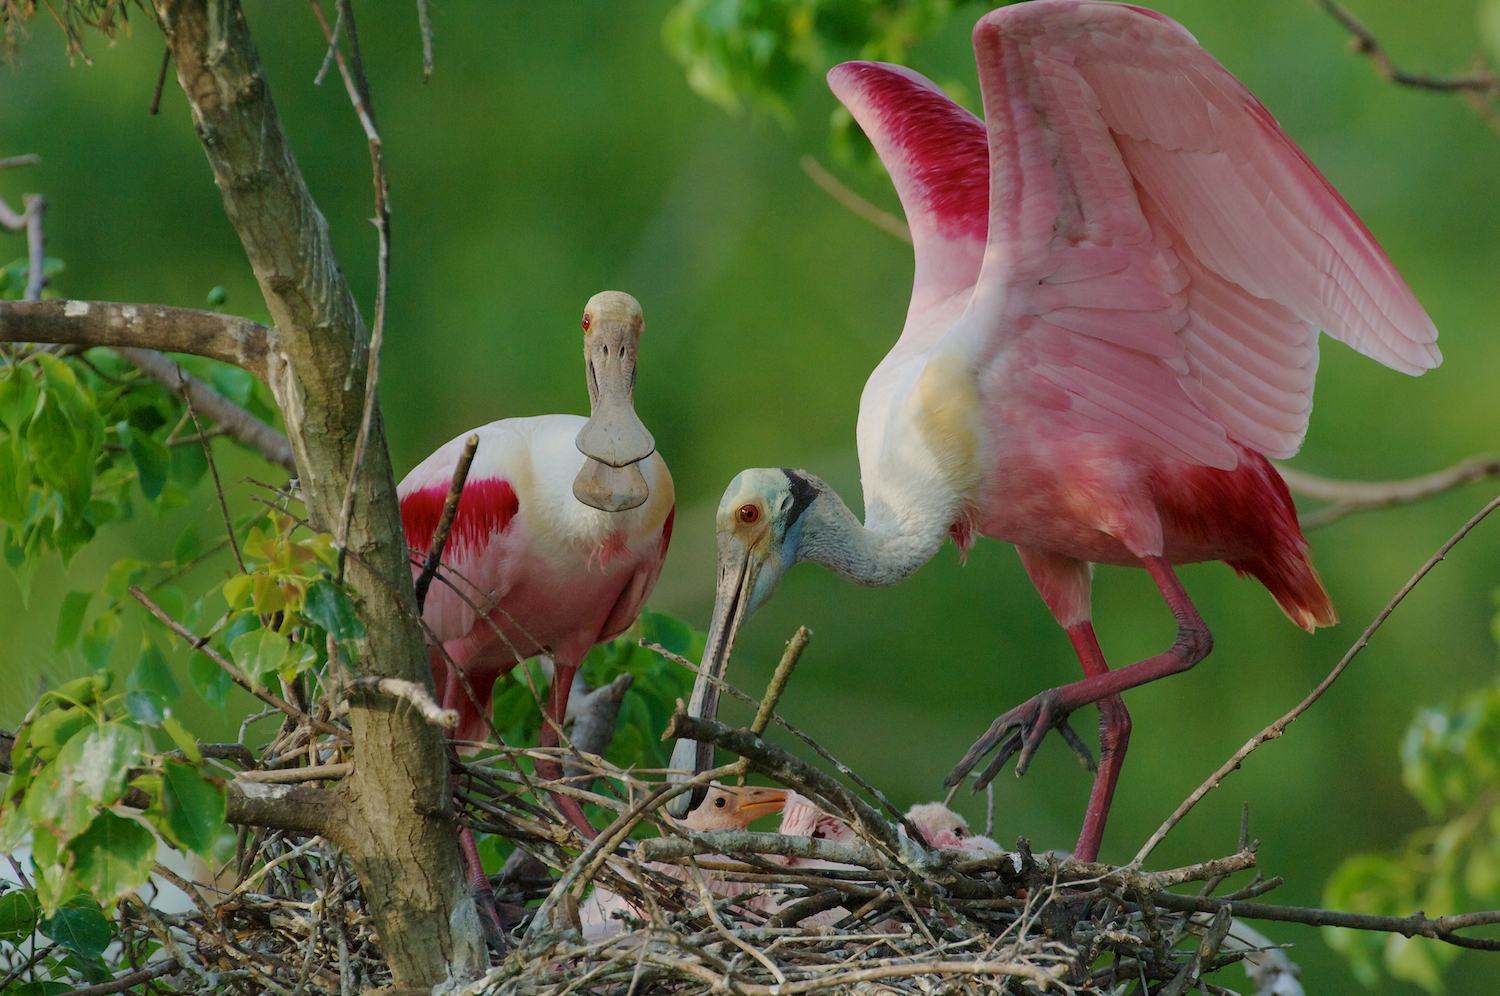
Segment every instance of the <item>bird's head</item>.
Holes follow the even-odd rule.
[[[808,513],[829,489],[821,480],[800,470],[758,468],[743,471],[733,479],[724,494],[717,512],[718,573],[716,598],[701,670],[688,709],[692,716],[712,719],[716,714],[720,678],[726,670],[737,631],[745,620],[770,597],[784,574],[804,556],[804,543],[811,535]],[[712,767],[712,745],[680,739],[673,755],[672,767],[700,772]],[[676,797],[667,809],[679,818],[702,802],[702,789],[692,794]]]
[[[590,400],[591,416],[576,438],[577,448],[588,458],[575,483],[574,494],[580,501],[605,511],[622,511],[645,503],[650,493],[637,464],[655,451],[654,439],[635,413],[633,402],[639,339],[643,328],[643,313],[636,299],[620,291],[605,291],[594,295],[588,302],[582,318],[587,387]]]
[[[754,820],[782,810],[788,797],[786,790],[752,786],[724,786],[715,784],[710,786],[703,802],[684,819],[684,825],[695,831],[744,829]]]

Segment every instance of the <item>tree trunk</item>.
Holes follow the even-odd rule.
[[[154,5],[211,168],[278,330],[280,348],[268,357],[266,377],[283,414],[301,478],[302,498],[317,528],[335,532],[360,426],[368,352],[366,331],[328,240],[327,223],[310,197],[282,131],[238,0],[156,0]],[[347,849],[362,885],[398,987],[430,987],[446,978],[476,975],[485,954],[468,932],[449,929],[455,916],[472,917],[472,900],[464,889],[442,733],[394,699],[363,695],[352,706],[355,772],[340,785],[349,819],[344,832],[331,835]],[[348,531],[348,578],[359,599],[369,638],[360,649],[359,671],[432,685],[426,650],[417,618],[392,472],[377,407],[359,479],[354,516]]]

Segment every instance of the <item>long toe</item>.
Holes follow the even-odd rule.
[[[1092,772],[1097,772],[1098,768],[1092,753],[1077,732],[1070,725],[1065,718],[1057,727],[1060,733],[1078,757],[1085,770]]]

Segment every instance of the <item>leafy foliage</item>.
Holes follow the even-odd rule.
[[[107,350],[96,349],[71,359],[38,350],[0,366],[0,519],[4,519],[3,555],[25,596],[39,561],[50,550],[56,550],[65,564],[107,523],[131,518],[137,497],[161,513],[184,503],[207,469],[207,461],[188,412],[179,399]],[[222,393],[265,418],[274,418],[263,388],[256,390],[254,378],[234,367],[186,358],[182,365],[213,383]],[[59,640],[80,617],[76,600],[60,620]]]
[[[912,47],[939,28],[955,6],[952,0],[684,0],[666,16],[662,38],[671,54],[686,67],[689,85],[701,95],[733,112],[746,103],[789,124],[792,104],[805,81],[846,58],[905,63]]]
[[[64,31],[69,55],[83,59],[87,64],[92,64],[83,50],[83,36],[86,29],[96,30],[112,40],[121,28],[129,29],[129,11],[132,6],[143,7],[142,0],[62,0],[45,3],[46,8]],[[23,22],[36,14],[38,7],[36,0],[0,0],[0,20],[3,24],[4,42],[4,62],[15,58],[19,43],[24,36]]]
[[[1411,835],[1399,852],[1385,854],[1357,854],[1345,860],[1326,885],[1325,904],[1332,908],[1377,915],[1406,916],[1418,909],[1433,917],[1500,906],[1500,679],[1467,695],[1455,708],[1422,708],[1408,729],[1402,747],[1403,781],[1435,822]],[[1457,948],[1424,938],[1325,928],[1329,944],[1348,958],[1357,976],[1370,987],[1379,981],[1381,964],[1392,977],[1414,982],[1433,994],[1443,992],[1443,970],[1457,956]],[[1500,642],[1500,618],[1494,624],[1496,640]]]

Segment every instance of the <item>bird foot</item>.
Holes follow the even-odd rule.
[[[978,739],[944,780],[945,787],[955,787],[987,753],[998,748],[996,755],[975,780],[973,791],[979,791],[987,786],[1002,766],[1013,756],[1019,753],[1016,769],[1017,776],[1024,774],[1049,730],[1056,729],[1076,754],[1086,770],[1095,771],[1097,767],[1091,752],[1081,738],[1068,723],[1068,713],[1060,710],[1054,689],[1041,693],[997,718],[983,736]]]

